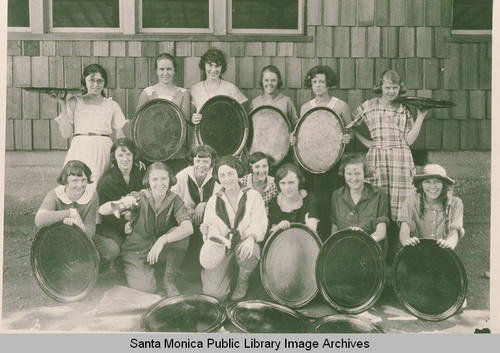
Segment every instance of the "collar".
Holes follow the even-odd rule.
[[[274,180],[274,178],[273,177],[268,175],[266,181],[266,185],[264,191],[268,191],[271,187],[271,185]],[[253,173],[251,173],[246,176],[247,180],[247,186],[253,188]]]
[[[65,205],[70,205],[74,203],[67,195],[65,192],[65,187],[64,185],[60,185],[55,188],[56,197],[57,196]],[[83,194],[76,202],[77,203],[81,205],[85,205],[89,203],[93,195],[93,191],[89,188],[86,188]]]
[[[303,200],[307,195],[307,191],[303,189],[302,189],[300,190],[299,191],[299,199],[296,204],[292,205],[284,204],[283,199],[283,194],[284,193],[280,192],[277,197],[277,202],[282,212],[290,213],[295,210],[300,209],[303,205]]]
[[[186,171],[189,177],[194,181],[197,186],[196,179],[194,171],[194,166],[190,166],[188,167],[187,167]],[[212,178],[212,174],[213,170],[214,169],[210,168],[206,175],[204,180],[203,181],[201,186],[199,186],[199,188],[203,188],[204,185]]]
[[[354,203],[350,194],[350,190],[348,185],[345,185],[342,187],[341,196],[344,200],[354,207],[360,204],[362,201],[370,199],[374,193],[373,187],[370,183],[366,182],[364,182],[364,186],[360,200],[359,200],[357,205],[354,205]]]

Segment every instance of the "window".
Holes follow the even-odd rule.
[[[139,27],[141,32],[197,32],[195,33],[211,32],[211,24],[212,20],[211,11],[211,0],[143,0],[139,2],[141,6],[139,10],[140,16],[140,20]]]
[[[120,27],[120,0],[52,0],[50,9],[51,23],[51,30],[55,32],[60,31],[68,32],[73,31],[86,31],[90,28],[94,31],[119,31]]]
[[[271,33],[290,34],[292,33],[299,34],[303,33],[303,0],[230,0],[228,21],[230,33]]]
[[[453,7],[453,22],[452,26],[453,34],[486,34],[491,33],[492,27],[492,0],[454,0]]]
[[[29,0],[8,0],[8,27],[28,28],[30,27],[29,10]]]

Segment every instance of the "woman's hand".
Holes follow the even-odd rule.
[[[347,133],[342,135],[342,143],[345,144],[349,144],[351,139],[351,138],[350,134]]]
[[[437,244],[442,248],[446,248],[454,250],[458,243],[458,235],[453,235],[451,236],[450,236],[446,239],[441,239],[437,240]]]
[[[277,225],[277,227],[280,229],[282,229],[284,230],[290,228],[290,222],[286,220],[284,220],[280,222]]]
[[[131,196],[126,196],[120,199],[120,201],[124,204],[127,209],[129,209],[137,205],[137,201],[135,197]]]
[[[122,217],[123,216],[125,220],[130,221],[132,217],[132,215],[130,211],[126,211],[122,213]]]
[[[293,134],[295,133],[291,133],[289,139],[290,146],[294,146],[295,145],[297,141],[295,140],[297,140],[295,135]]]
[[[192,216],[193,222],[196,224],[200,224],[203,222],[203,218],[206,205],[206,202],[202,202],[197,205]]]
[[[165,240],[163,236],[159,238],[158,239],[153,246],[147,256],[147,260],[150,265],[152,265],[159,261],[158,260],[160,254],[163,249],[164,245],[167,244],[166,238]]]
[[[76,225],[77,226],[83,231],[85,231],[85,226],[82,221],[80,218],[80,220],[68,217],[63,219],[63,223],[70,226]]]
[[[429,108],[425,108],[417,107],[417,119],[419,118],[424,119],[427,114],[428,114],[429,110]]]
[[[199,124],[202,118],[202,115],[198,113],[195,113],[192,115],[191,122],[196,125],[197,124]]]
[[[128,235],[132,233],[132,227],[130,221],[129,221],[125,224],[124,228],[124,232],[127,236]]]
[[[248,237],[244,239],[236,249],[236,253],[238,257],[241,261],[243,261],[251,257],[252,256],[255,243],[255,238],[252,236],[248,236]]]
[[[403,247],[406,246],[411,245],[409,246],[414,246],[420,243],[419,238],[415,237],[411,237],[402,243]]]

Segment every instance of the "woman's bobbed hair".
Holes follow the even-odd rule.
[[[323,66],[319,65],[314,67],[309,70],[304,80],[304,86],[308,88],[312,88],[312,82],[311,82],[314,77],[319,74],[324,74],[326,79],[327,87],[331,88],[337,85],[338,81],[337,76],[333,70],[328,66]]]
[[[388,81],[393,84],[396,84],[400,86],[399,95],[404,94],[407,92],[407,88],[400,74],[395,70],[390,69],[385,71],[381,74],[381,75],[378,82],[373,88],[373,92],[379,94],[383,93],[382,92],[382,87],[384,79]]]
[[[117,162],[116,160],[115,153],[118,148],[126,148],[132,153],[133,157],[133,163],[138,166],[139,161],[139,157],[135,146],[133,142],[130,140],[126,138],[121,138],[117,140],[116,141],[111,148],[110,153],[110,162],[112,166],[117,166]]]
[[[63,185],[67,185],[67,180],[70,175],[77,176],[82,177],[80,176],[85,176],[89,184],[93,182],[91,179],[92,172],[90,168],[83,162],[78,160],[69,160],[65,165],[62,170],[57,180],[58,184]]]
[[[202,158],[211,158],[211,167],[213,167],[217,158],[217,153],[211,146],[206,144],[202,144],[192,149],[190,155],[190,160],[191,164],[194,164],[194,159],[195,157]]]
[[[81,77],[82,93],[83,94],[87,94],[88,92],[86,85],[86,77],[92,74],[99,73],[100,73],[104,81],[104,86],[102,87],[106,88],[107,86],[108,80],[108,76],[106,71],[101,65],[97,64],[91,64],[86,67],[85,67]],[[100,94],[104,97],[106,97],[106,96],[103,89]]]
[[[283,82],[281,74],[278,68],[274,65],[269,65],[267,66],[266,66],[261,70],[259,82],[260,87],[263,88],[263,76],[266,71],[273,73],[277,76],[278,81],[277,85],[277,89],[281,89],[283,85]]]
[[[169,176],[169,191],[177,182],[177,180],[172,170],[169,166],[162,162],[155,162],[148,167],[143,178],[142,182],[144,186],[149,188],[150,187],[149,180],[150,175],[152,171],[157,170],[162,170],[167,172]]]
[[[275,184],[281,192],[281,189],[279,185],[280,181],[290,172],[294,173],[297,177],[299,182],[299,189],[303,188],[303,187],[305,183],[305,178],[299,168],[295,165],[291,163],[288,163],[281,166],[276,173],[275,178]]]
[[[373,176],[373,173],[371,169],[368,165],[366,160],[363,156],[355,154],[348,154],[344,156],[343,155],[339,169],[339,175],[341,176],[345,176],[345,169],[347,165],[356,164],[362,164],[363,168],[364,176],[365,178]]]
[[[236,170],[237,172],[238,178],[242,178],[244,175],[245,171],[243,165],[236,157],[232,156],[223,156],[218,159],[215,164],[214,169],[214,177],[216,181],[220,183],[220,181],[218,177],[218,171],[220,167],[225,165]]]
[[[175,57],[168,53],[162,53],[158,55],[155,60],[155,72],[158,68],[158,62],[161,60],[166,59],[172,62],[173,66],[174,66],[174,70],[177,70],[177,65]]]
[[[200,59],[199,67],[202,72],[203,80],[207,79],[205,68],[205,64],[208,63],[214,62],[221,67],[221,73],[219,77],[222,79],[222,76],[225,72],[227,68],[227,61],[223,52],[216,48],[211,48],[203,54],[203,55]]]

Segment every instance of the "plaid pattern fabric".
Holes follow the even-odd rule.
[[[273,177],[269,176],[267,178],[267,182],[266,187],[264,191],[261,195],[264,201],[266,209],[266,212],[268,212],[268,205],[271,199],[277,195],[278,194],[278,190],[275,184],[274,179]],[[244,176],[244,177],[240,179],[240,183],[244,186],[251,187],[253,188],[253,179],[252,181],[253,174],[251,173]]]
[[[379,105],[377,98],[365,102],[353,113],[354,125],[358,126],[364,121],[370,132],[373,143],[366,157],[367,162],[374,172],[373,177],[366,179],[372,184],[383,188],[389,195],[392,217],[393,221],[399,221],[401,209],[407,195],[413,192],[412,179],[415,172],[415,168],[411,152],[405,138],[406,134],[413,128],[413,120],[409,111],[401,105],[395,109],[389,109]]]

